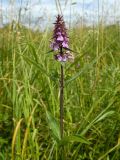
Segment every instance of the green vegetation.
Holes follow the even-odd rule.
[[[51,32],[46,31],[42,32],[35,31],[35,32],[20,25],[8,25],[2,29],[0,29],[0,160],[61,160],[61,146],[64,146],[64,160],[119,160],[120,154],[120,70],[120,27],[118,24],[104,27],[100,24],[99,26],[91,28],[84,27],[71,29],[69,33],[70,41],[70,48],[79,53],[80,54],[74,54],[76,60],[72,63],[65,63],[65,78],[64,113],[64,124],[65,128],[64,133],[65,137],[60,141],[59,124],[59,72],[60,66],[59,62],[54,62],[53,53],[46,53],[50,50],[49,43]]]

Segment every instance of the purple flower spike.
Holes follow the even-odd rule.
[[[65,26],[65,23],[62,16],[58,15],[57,18],[56,22],[54,23],[55,25],[54,30],[53,39],[51,47],[54,51],[59,50],[60,50],[61,47],[68,48],[68,38]],[[56,45],[53,45],[54,44]],[[58,47],[55,47],[56,46]]]
[[[70,61],[73,62],[74,61],[74,57],[68,50],[66,53],[60,54],[60,53],[55,55],[55,60],[62,62]]]
[[[66,62],[68,58],[66,54],[60,55],[62,54],[56,54],[55,56],[55,60],[62,62]]]
[[[68,38],[66,30],[65,25],[63,18],[63,16],[58,15],[57,18],[56,22],[53,24],[55,24],[53,36],[52,41],[50,47],[51,47],[53,51],[58,51],[58,54],[55,55],[55,60],[60,61],[58,62],[74,61],[74,58],[72,54],[68,51],[65,50],[69,49],[69,43],[68,45],[69,39],[70,38]]]

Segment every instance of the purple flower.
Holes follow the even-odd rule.
[[[67,60],[68,59],[66,54],[60,55],[62,54],[56,54],[55,56],[55,60],[62,62],[66,62]]]
[[[69,40],[67,34],[64,19],[63,21],[63,16],[58,15],[57,18],[56,22],[53,24],[55,24],[53,38],[52,42],[50,46],[54,51],[58,50],[62,47],[65,48],[69,48],[68,42]]]
[[[69,48],[68,43],[64,41],[63,40],[62,46],[65,48]]]
[[[57,37],[57,41],[64,42],[64,39],[62,35],[60,35]]]
[[[73,62],[74,60],[74,58],[72,54],[68,51],[64,53],[63,54],[59,53],[55,55],[55,60],[62,62],[70,61]]]
[[[59,49],[59,45],[57,43],[53,42],[50,44],[50,47],[55,51]]]
[[[58,55],[57,53],[54,57],[56,58],[54,59],[60,62],[73,61],[74,61],[74,57],[73,56],[67,49],[69,49],[69,40],[66,30],[65,23],[63,19],[63,16],[58,15],[55,23],[53,24],[55,24],[53,36],[50,46],[51,47],[53,51],[58,51]]]

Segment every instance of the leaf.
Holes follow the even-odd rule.
[[[60,145],[67,145],[69,143],[73,142],[77,142],[86,144],[90,144],[90,143],[85,137],[78,135],[70,135],[72,136],[67,136],[63,138],[60,142]]]
[[[79,54],[79,52],[74,51],[71,49],[63,47],[64,49],[72,52],[75,53]]]
[[[12,160],[14,159],[14,151],[15,153],[14,149],[15,151],[15,146],[17,134],[19,129],[20,129],[21,121],[22,123],[23,118],[21,118],[18,122],[14,131],[12,141]]]
[[[0,154],[0,160],[5,160],[5,158],[3,154],[1,152]]]
[[[36,69],[37,68],[49,77],[49,74],[45,71],[47,70],[43,69],[43,66],[41,64],[37,63],[35,63],[37,62],[33,60],[23,55],[22,55],[24,59],[25,59],[27,63],[30,63],[34,65],[35,67],[36,65]]]
[[[60,129],[59,125],[57,121],[52,115],[49,111],[46,111],[46,114],[49,126],[52,131],[53,135],[54,135],[56,140],[59,141],[61,138],[60,133]]]
[[[108,117],[114,114],[116,112],[114,111],[111,111],[107,112],[102,115],[96,119],[95,123],[96,123],[106,118],[107,117]]]
[[[81,133],[82,136],[85,135],[86,132],[89,130],[93,125],[99,122],[105,118],[111,115],[116,111],[110,111],[105,113],[104,112],[102,112],[92,122],[90,122],[90,124],[89,123]],[[103,114],[104,113],[104,114]]]
[[[36,51],[33,45],[32,45],[28,43],[29,48],[31,48],[32,52],[36,62],[38,63],[38,57],[36,53]]]
[[[46,53],[49,53],[54,52],[54,50],[51,50]]]

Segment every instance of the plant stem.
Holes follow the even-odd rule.
[[[64,128],[63,124],[64,112],[63,104],[64,102],[63,97],[64,99],[64,71],[62,63],[61,65],[61,72],[60,85],[60,126],[61,140],[63,138],[63,134]],[[62,53],[62,47],[61,49],[61,55]]]

